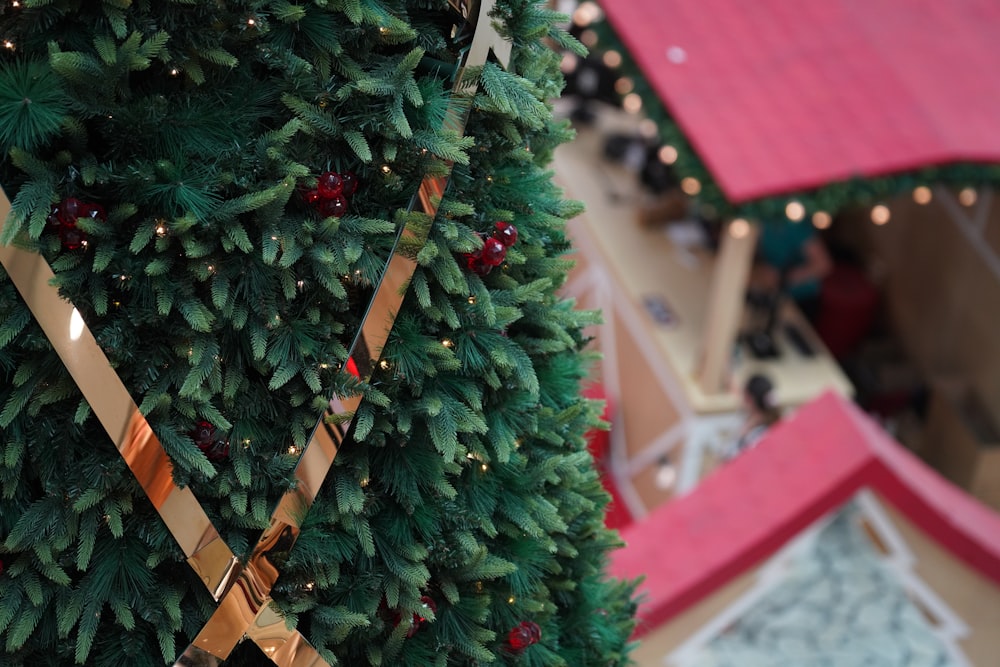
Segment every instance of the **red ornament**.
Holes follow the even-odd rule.
[[[3,560],[0,560],[0,575],[2,575],[5,565]]]
[[[501,241],[505,247],[510,247],[514,245],[518,238],[518,231],[515,225],[504,221],[498,221],[495,225],[493,237]]]
[[[465,260],[467,269],[481,276],[485,276],[489,274],[493,267],[483,261],[480,253],[463,254]]]
[[[321,198],[318,189],[312,189],[310,190],[304,191],[302,195],[305,202],[310,205],[315,205],[319,202]]]
[[[71,197],[62,201],[59,205],[57,214],[60,222],[64,225],[70,225],[75,226],[78,217],[85,215],[83,202],[76,198]]]
[[[484,240],[483,247],[480,253],[481,261],[490,266],[498,266],[503,263],[506,256],[506,248],[500,240],[492,237],[489,237]]]
[[[98,204],[84,202],[76,198],[70,197],[52,207],[46,221],[49,228],[58,234],[64,247],[70,250],[75,250],[87,246],[87,235],[77,227],[78,218],[89,218],[93,220],[105,221],[107,216],[103,207]]]
[[[341,175],[335,172],[329,171],[323,173],[319,178],[317,184],[317,190],[320,196],[325,199],[332,199],[340,196],[343,192],[343,184]]]
[[[421,626],[427,622],[427,619],[419,614],[414,613],[411,626],[407,633],[407,637],[409,638],[415,635],[419,630]],[[437,610],[436,604],[433,599],[425,595],[426,596],[421,596],[420,601],[423,607],[436,614]]]
[[[196,445],[200,448],[209,447],[215,440],[216,427],[209,422],[202,420],[197,423],[194,430],[190,434]]]
[[[539,642],[542,634],[540,628],[536,623],[531,621],[523,621],[508,632],[507,645],[511,652],[519,653],[528,647]]]
[[[216,427],[209,422],[202,420],[197,423],[195,429],[189,434],[196,445],[207,457],[210,461],[217,462],[224,460],[228,457],[230,450],[230,446],[228,441],[224,439],[218,439],[216,436]]]
[[[343,194],[346,196],[351,196],[357,191],[359,184],[358,178],[354,172],[347,171],[340,174],[343,190]]]
[[[320,202],[317,209],[323,217],[334,217],[338,218],[343,216],[347,212],[348,204],[346,198],[340,195]]]

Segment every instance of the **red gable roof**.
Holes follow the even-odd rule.
[[[994,0],[795,0],[611,0],[602,3],[609,21],[732,203],[814,187],[856,176],[872,176],[959,161],[1000,162],[1000,41],[1000,4]]]
[[[837,508],[864,487],[876,491],[928,535],[959,558],[1000,585],[1000,516],[952,485],[895,442],[850,402],[831,393],[800,409],[793,417],[772,429],[758,445],[711,475],[688,495],[660,507],[644,519],[624,529],[621,534],[627,546],[612,554],[611,574],[624,578],[646,577],[639,591],[646,596],[640,608],[640,635],[660,625],[762,561],[819,518]]]

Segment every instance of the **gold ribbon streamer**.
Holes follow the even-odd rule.
[[[349,435],[350,419],[335,423],[329,417],[356,413],[361,397],[334,398],[318,423],[295,469],[296,487],[281,498],[247,563],[243,566],[224,542],[191,490],[175,485],[166,452],[75,308],[59,296],[52,269],[42,256],[14,246],[0,246],[0,261],[111,439],[184,553],[190,566],[220,605],[174,666],[218,665],[244,637],[253,640],[278,667],[328,667],[327,663],[296,629],[289,629],[271,602],[270,594],[280,572],[270,559],[289,552],[339,450]],[[381,354],[417,263],[394,248],[350,351],[366,381],[375,365],[371,353]],[[475,26],[472,41],[459,71],[446,125],[463,133],[470,105],[461,101],[475,92],[475,85],[465,75],[468,68],[485,64],[490,51],[507,67],[512,45],[497,34],[489,16],[496,0],[450,0],[450,4]],[[424,178],[412,205],[433,219],[450,177],[451,164],[444,175]],[[417,246],[424,244],[428,229],[401,228],[395,247],[404,237]],[[10,212],[10,200],[0,191],[0,232]],[[367,358],[356,358],[361,349]]]

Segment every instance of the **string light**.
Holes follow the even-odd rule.
[[[178,76],[180,72],[178,68],[175,67],[170,69],[170,75],[174,77]]]
[[[298,454],[298,450],[297,446],[293,445],[290,445],[287,450],[288,455],[294,455]]]
[[[379,363],[380,368],[383,370],[389,370],[390,366],[391,366],[389,362],[388,361],[383,359]]]
[[[699,194],[701,190],[701,185],[697,178],[691,177],[685,177],[681,182],[681,187],[682,191],[689,195],[693,196]]]
[[[623,109],[628,113],[633,114],[637,114],[642,108],[642,99],[637,93],[630,93],[625,96],[622,102]]]
[[[3,40],[3,45],[6,49],[10,50],[14,50],[15,48],[15,43],[8,39]]]
[[[167,229],[164,223],[161,221],[157,223],[155,230],[156,235],[161,238],[165,237],[167,233]]]
[[[247,21],[247,25],[251,27],[255,26],[256,22],[254,17],[250,17]]]
[[[634,83],[631,78],[623,76],[617,79],[614,85],[615,91],[620,95],[626,95],[632,92],[634,88]]]
[[[382,173],[387,174],[391,173],[391,168],[386,164],[382,164],[381,169]]]
[[[658,158],[663,164],[670,165],[674,164],[678,158],[678,150],[673,146],[668,144],[661,146],[658,152]]]
[[[913,191],[913,200],[918,204],[925,205],[931,202],[932,198],[932,190],[926,186],[918,186]]]
[[[305,590],[309,591],[313,590],[315,586],[315,582],[309,581],[311,582],[307,582],[304,586]]]
[[[830,227],[832,223],[832,216],[825,211],[816,211],[812,217],[812,224],[818,229],[826,229]]]
[[[602,59],[605,65],[610,68],[616,68],[620,66],[622,62],[622,58],[621,54],[613,50],[608,50],[603,55]]]
[[[516,600],[515,596],[511,595],[507,600],[508,604],[513,604],[517,601]]]
[[[482,472],[486,472],[488,470],[488,466],[486,463],[482,463],[484,464],[481,464],[481,468]]]
[[[579,59],[576,55],[568,52],[566,52],[563,56],[560,63],[560,71],[564,74],[572,74],[577,68]]]
[[[657,136],[658,130],[656,123],[650,119],[646,118],[639,122],[639,132],[644,138],[651,139]]]
[[[593,2],[587,1],[580,4],[574,11],[572,15],[572,20],[574,24],[580,27],[586,26],[598,20],[602,17],[602,12],[598,5]]]
[[[750,225],[748,221],[742,218],[737,218],[732,221],[729,226],[729,232],[732,237],[739,239],[744,238],[750,233]]]
[[[788,219],[794,222],[798,222],[804,219],[806,211],[804,205],[800,202],[796,200],[790,200],[785,207],[785,212]]]
[[[450,349],[454,347],[454,343],[451,339],[447,338],[445,338],[441,340],[441,344],[446,348]]]
[[[880,226],[888,223],[891,217],[890,209],[885,204],[878,204],[872,208],[871,215],[871,219],[873,223]]]
[[[305,284],[304,280],[298,280],[296,283],[298,289],[303,289]]]
[[[367,488],[369,485],[370,481],[368,477],[365,477],[360,480],[360,486],[363,488]]]
[[[477,304],[477,297],[474,295],[470,295],[467,300],[468,304],[473,305]]]
[[[958,199],[961,204],[968,207],[974,205],[977,200],[977,193],[975,189],[971,187],[966,187],[959,192]]]

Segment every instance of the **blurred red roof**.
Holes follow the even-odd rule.
[[[736,203],[862,176],[871,176],[954,162],[1000,162],[1000,3],[995,0],[666,0],[608,0],[602,4],[609,21],[730,200]]]
[[[626,580],[644,575],[637,636],[649,632],[765,560],[819,518],[838,508],[863,488],[874,491],[908,518],[918,529],[982,575],[1000,586],[1000,516],[938,475],[892,439],[854,405],[831,392],[801,408],[794,416],[771,429],[758,444],[709,476],[688,495],[660,506],[645,518],[620,530],[626,546],[612,553],[610,573]]]

